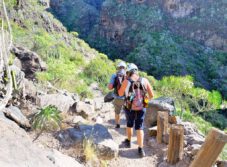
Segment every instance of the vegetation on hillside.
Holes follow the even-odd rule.
[[[211,46],[216,40],[216,45],[223,48],[225,47],[224,40],[226,40],[225,36],[226,18],[226,2],[222,1],[212,1],[205,3],[202,1],[189,1],[191,2],[182,1],[178,2],[166,1],[161,2],[157,0],[151,2],[143,1],[139,2],[135,1],[125,1],[109,0],[101,1],[102,7],[98,9],[93,5],[84,0],[76,2],[72,0],[58,2],[58,5],[51,6],[51,10],[62,22],[70,31],[75,30],[79,32],[81,37],[87,41],[94,47],[107,54],[111,59],[120,58],[138,64],[141,69],[145,71],[150,75],[154,76],[159,79],[168,75],[175,75],[179,76],[186,75],[193,75],[196,85],[210,90],[214,89],[220,91],[225,98],[227,94],[226,68],[227,60],[227,55],[226,51],[215,50],[203,45],[210,43]],[[182,17],[173,17],[174,13],[181,15],[190,11],[192,10],[190,14]],[[92,19],[88,19],[92,16]]]

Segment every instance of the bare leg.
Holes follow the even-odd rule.
[[[144,133],[143,130],[139,130],[135,131],[137,132],[137,143],[140,148],[144,148],[143,147]]]
[[[128,140],[131,141],[131,138],[133,134],[133,128],[131,128],[127,127],[126,131]]]
[[[120,114],[116,114],[115,112],[115,122],[116,124],[120,124]]]

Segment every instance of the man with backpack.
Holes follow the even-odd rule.
[[[128,65],[127,72],[128,76],[127,77],[123,82],[120,89],[118,91],[119,96],[121,96],[125,95],[125,103],[124,108],[126,116],[127,125],[127,129],[126,131],[127,135],[127,139],[124,142],[126,146],[126,147],[130,148],[131,146],[131,138],[133,133],[133,129],[132,129],[135,123],[135,128],[137,135],[138,153],[140,157],[144,157],[145,153],[143,147],[144,134],[143,129],[143,124],[145,116],[146,108],[148,104],[149,99],[152,99],[154,95],[153,96],[153,91],[151,86],[148,80],[145,78],[140,77],[138,73],[138,67],[134,64],[132,63]]]
[[[110,90],[114,89],[114,91],[115,97],[113,102],[115,110],[115,119],[116,127],[114,128],[120,128],[120,115],[122,108],[122,107],[124,103],[124,97],[123,95],[121,96],[118,95],[118,90],[120,89],[121,85],[124,80],[126,76],[126,71],[125,73],[126,67],[126,63],[122,61],[117,66],[117,73],[112,75],[110,81],[108,85],[108,89]]]

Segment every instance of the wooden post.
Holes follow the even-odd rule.
[[[167,135],[168,129],[168,114],[167,112],[163,112],[159,111],[158,113],[157,120],[157,141],[160,145],[163,141],[163,136],[166,135]]]
[[[178,161],[183,159],[183,155],[184,139],[184,127],[181,125],[172,125],[170,128],[170,132],[168,148],[167,162],[172,165],[176,164]]]
[[[198,152],[195,158],[191,164],[190,167],[212,167],[217,159],[223,148],[227,142],[227,134],[215,128],[212,128],[208,134],[201,148]]]

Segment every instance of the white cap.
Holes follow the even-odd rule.
[[[120,61],[122,62],[118,63],[117,67],[122,67],[126,68],[126,63],[124,61]]]
[[[138,68],[134,63],[130,63],[127,68],[127,72],[135,70],[138,70]]]

